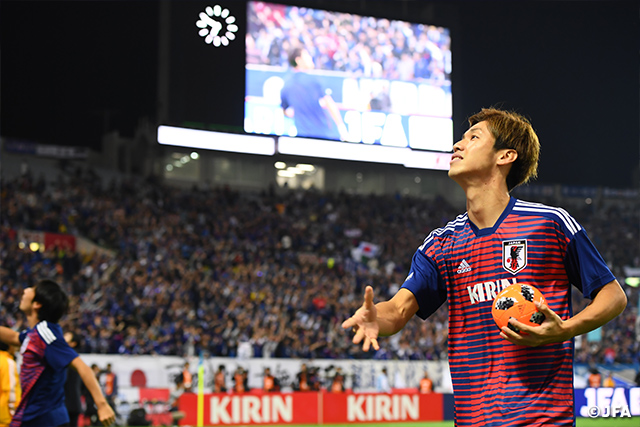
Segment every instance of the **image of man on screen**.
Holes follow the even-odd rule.
[[[297,132],[297,136],[347,141],[347,130],[337,105],[331,96],[321,85],[318,79],[307,71],[315,68],[313,58],[307,50],[301,47],[293,47],[289,53],[289,64],[294,70],[286,80],[281,91],[281,104],[286,116],[293,119]]]

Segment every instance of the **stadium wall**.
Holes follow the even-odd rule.
[[[327,391],[311,392],[268,393],[255,389],[243,394],[223,393],[214,394],[210,393],[202,395],[202,406],[198,406],[199,395],[195,393],[184,393],[178,398],[177,409],[185,415],[179,425],[197,425],[199,413],[205,425],[274,425],[293,424],[297,425],[354,424],[377,422],[421,422],[451,420],[455,417],[453,395],[437,393],[421,394],[414,390],[394,390],[389,393],[355,393],[348,391],[341,393],[331,393]],[[575,390],[575,417],[590,418],[607,418],[614,422],[618,418],[640,417],[640,388],[592,388]],[[153,425],[167,425],[172,421],[167,403],[170,393],[170,389],[138,389],[139,399]],[[121,405],[117,407],[120,414],[128,413],[132,406],[126,407]]]

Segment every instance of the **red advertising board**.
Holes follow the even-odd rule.
[[[325,393],[323,397],[323,423],[341,423],[399,421],[436,421],[443,420],[443,399],[441,394],[396,393],[382,394],[377,393],[345,394],[339,394]]]
[[[46,249],[52,249],[56,247],[61,249],[70,250],[75,250],[76,245],[76,241],[75,236],[68,234],[48,233],[44,233],[44,244]]]
[[[283,393],[257,394],[247,393],[245,394],[205,394],[204,399],[204,425],[242,425],[265,424],[319,424],[319,393]],[[181,420],[180,425],[197,425],[197,394],[189,393],[181,396],[179,402],[179,408],[187,415]]]
[[[397,421],[434,421],[443,420],[443,398],[441,394],[393,393],[388,394],[368,393],[357,394],[351,393],[297,392],[295,393],[279,393],[261,394],[257,393],[237,394],[205,394],[203,412],[205,425],[249,425],[272,424],[320,424]],[[180,425],[197,425],[197,394],[189,393],[181,396],[178,407],[187,415],[181,420]]]
[[[22,230],[18,230],[17,234],[19,241],[20,241],[28,245],[31,243],[37,243],[43,245],[48,250],[56,248],[67,250],[75,250],[76,246],[76,239],[74,235],[68,234],[53,233],[38,231]]]

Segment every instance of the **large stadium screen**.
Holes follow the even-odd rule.
[[[248,133],[342,141],[346,143],[394,147],[416,150],[451,151],[453,142],[451,72],[451,37],[448,29],[439,26],[322,10],[299,6],[250,1],[247,5],[246,56],[246,85],[244,130]],[[339,148],[334,157],[340,158],[339,145],[333,146]],[[288,146],[295,146],[295,141],[288,140]]]
[[[167,41],[166,97],[160,97],[160,106],[165,109],[157,140],[162,144],[267,155],[284,154],[400,164],[414,168],[447,169],[453,142],[450,33],[447,28],[427,24],[385,19],[299,6],[251,1],[215,1],[172,1],[166,17],[169,25],[160,38]]]

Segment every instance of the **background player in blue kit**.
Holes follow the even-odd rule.
[[[445,226],[430,233],[414,255],[408,276],[401,288],[391,300],[373,304],[373,288],[367,286],[363,305],[342,326],[355,330],[354,343],[363,342],[363,350],[379,349],[378,336],[392,335],[402,329],[414,314],[425,319],[447,300],[449,309],[449,361],[455,397],[456,426],[575,426],[573,383],[573,338],[603,325],[621,313],[627,305],[626,295],[580,225],[563,209],[517,200],[508,194],[512,189],[536,176],[540,148],[537,136],[527,119],[515,113],[494,109],[484,109],[469,119],[470,128],[455,146],[448,175],[466,191],[467,211]],[[525,334],[519,334],[505,327],[498,331],[491,315],[493,300],[500,290],[512,283],[529,283],[541,290],[547,301],[538,308],[547,317],[539,327],[530,327],[511,318],[510,323]],[[571,284],[593,301],[583,310],[573,316],[571,308]]]
[[[333,99],[321,85],[317,77],[307,73],[307,71],[315,68],[312,56],[307,50],[301,47],[294,47],[289,54],[289,64],[295,71],[287,78],[281,91],[281,104],[286,116],[293,118],[297,131],[297,136],[321,138],[339,140],[347,140],[347,130],[337,105]]]
[[[11,423],[11,427],[35,427],[68,425],[69,419],[64,399],[65,393],[66,369],[69,365],[76,370],[96,402],[100,421],[105,425],[111,425],[115,420],[114,412],[108,404],[92,371],[80,358],[64,339],[62,330],[57,323],[68,308],[68,298],[58,284],[50,280],[42,280],[33,287],[26,288],[23,293],[19,309],[26,314],[29,329],[19,333],[6,327],[0,327],[0,341],[14,345],[21,345],[22,363],[20,374],[20,379],[22,390],[22,398]]]

